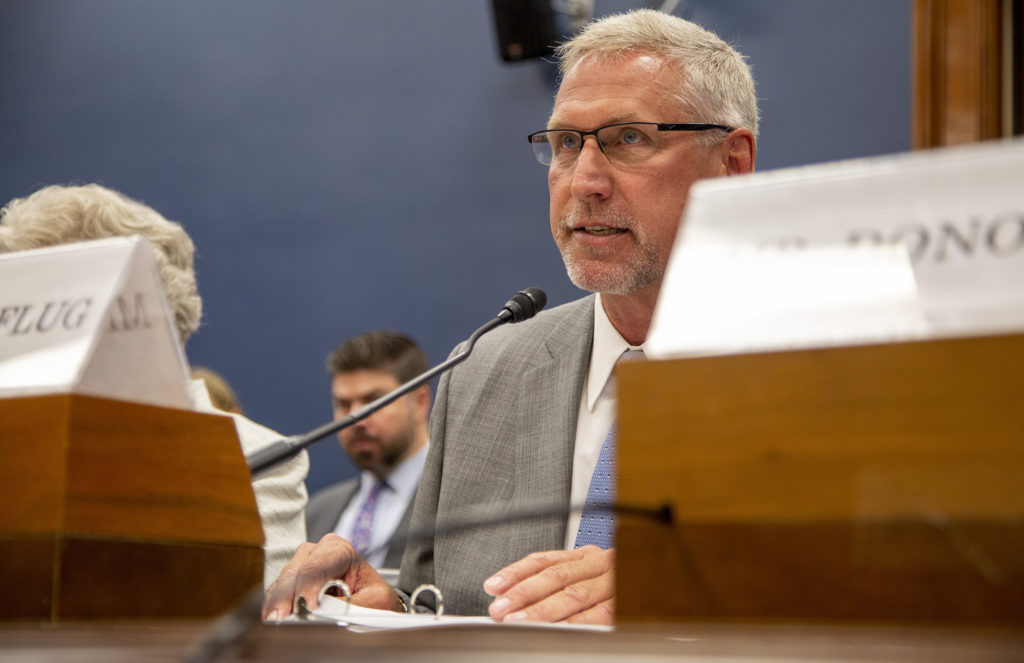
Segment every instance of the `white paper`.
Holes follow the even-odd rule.
[[[680,250],[676,278],[663,289],[662,300],[673,304],[661,310],[659,324],[651,333],[646,348],[652,357],[685,355],[690,356],[854,344],[925,337],[929,329],[918,301],[912,268],[903,247],[836,247],[787,251],[766,248],[700,245]]]
[[[652,356],[680,356],[706,350],[688,346],[686,324],[713,324],[712,315],[729,315],[729,298],[738,294],[735,287],[716,298],[721,270],[701,276],[684,264],[697,250],[754,249],[791,255],[793,264],[783,270],[805,269],[805,280],[825,279],[832,287],[835,274],[813,269],[814,259],[801,254],[812,249],[838,250],[869,246],[904,246],[913,269],[918,305],[926,320],[929,336],[980,335],[1024,329],[1024,140],[1019,139],[963,147],[917,152],[700,181],[693,186],[648,337]],[[871,322],[867,325],[853,324],[847,331],[851,344],[863,339],[885,340],[883,312],[893,313],[891,341],[914,335],[913,311],[893,306],[903,297],[901,280],[887,293],[878,293],[880,306],[847,311],[849,320]],[[708,290],[704,300],[717,300],[717,309],[682,310],[692,302],[679,298],[699,286]],[[794,334],[792,345],[843,341],[822,325],[822,337]],[[777,320],[785,311],[783,292],[771,302],[782,307],[769,314]],[[763,271],[745,274],[756,290],[756,280],[775,278]],[[751,307],[750,297],[731,300],[735,306]],[[837,303],[852,292],[836,290]],[[734,321],[744,318],[743,312],[731,311]],[[747,261],[752,269],[764,256]],[[747,316],[754,332],[758,324]],[[798,291],[789,295],[799,302]],[[852,256],[844,262],[862,260]]]
[[[557,629],[600,631],[610,631],[614,629],[609,626],[600,626],[554,623],[522,622],[498,622],[489,617],[479,616],[436,615],[419,613],[401,613],[352,605],[346,610],[346,601],[326,594],[314,612],[317,617],[335,622],[351,631],[360,633],[372,631],[450,626],[471,627],[475,626],[530,627]],[[303,622],[292,615],[282,621],[289,622]]]

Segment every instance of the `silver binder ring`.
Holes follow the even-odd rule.
[[[432,592],[435,596],[436,600],[436,606],[435,619],[439,619],[443,614],[444,609],[442,592],[436,585],[430,584],[423,584],[416,588],[410,597],[410,604],[414,612],[417,598],[421,592],[426,591]]]
[[[322,586],[318,593],[318,604],[321,603],[330,590],[336,588],[340,588],[344,594],[345,600],[345,607],[342,617],[347,616],[351,602],[351,590],[345,582],[339,579],[329,581]]]

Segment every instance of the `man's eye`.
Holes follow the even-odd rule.
[[[621,144],[630,145],[646,142],[646,136],[641,132],[635,129],[627,129],[621,135],[620,140]]]
[[[577,134],[571,133],[564,133],[558,136],[556,143],[557,148],[561,150],[579,150],[580,138]]]

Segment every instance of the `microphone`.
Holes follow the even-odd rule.
[[[546,305],[546,294],[539,288],[532,287],[520,291],[507,302],[497,316],[503,319],[508,318],[508,322],[516,323],[531,318]]]
[[[546,294],[539,288],[531,287],[516,293],[502,308],[496,317],[476,330],[464,344],[465,348],[444,362],[400,386],[396,389],[343,418],[320,427],[308,433],[278,440],[246,456],[251,476],[255,479],[280,463],[294,456],[315,442],[352,425],[368,417],[378,410],[426,383],[434,377],[467,359],[479,337],[501,325],[525,321],[543,309],[546,303]]]

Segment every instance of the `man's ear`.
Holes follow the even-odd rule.
[[[726,175],[737,175],[750,173],[754,171],[756,158],[756,143],[752,130],[745,128],[738,128],[731,132],[721,146],[721,156]]]
[[[426,419],[429,415],[431,400],[431,388],[429,384],[425,384],[412,392],[411,396],[413,397],[416,408],[422,413],[424,419]]]

